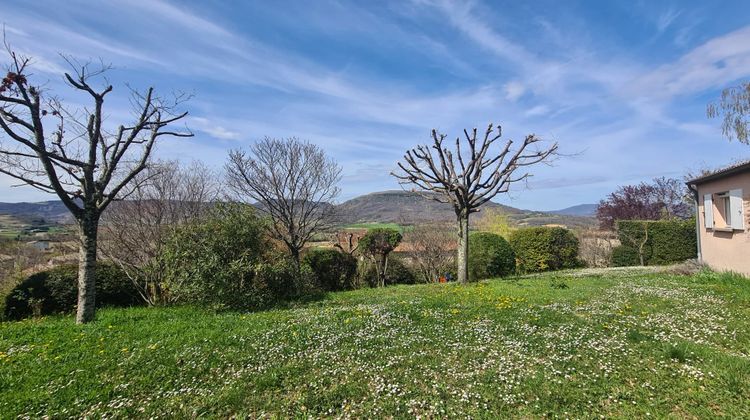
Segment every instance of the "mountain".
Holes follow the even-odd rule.
[[[364,223],[385,223],[416,224],[430,222],[454,222],[456,217],[451,204],[440,203],[415,192],[401,191],[396,190],[371,193],[357,197],[337,205],[337,209],[341,224]],[[487,202],[481,209],[497,209],[508,215],[509,220],[513,223],[520,226],[562,225],[569,227],[590,227],[595,225],[595,220],[591,216],[523,210],[493,202]],[[482,211],[473,218],[481,217]]]
[[[335,206],[339,224],[345,225],[356,223],[396,223],[409,225],[432,222],[452,222],[456,220],[452,205],[438,202],[415,192],[393,190],[366,194],[349,200]],[[560,225],[573,228],[595,226],[595,221],[591,214],[590,205],[575,206],[555,212],[544,212],[523,210],[493,202],[489,202],[482,206],[482,210],[497,209],[508,215],[509,220],[514,224],[521,226]],[[47,201],[38,203],[0,203],[0,215],[6,215],[28,221],[41,219],[53,223],[71,223],[72,219],[64,205],[59,201]],[[480,212],[473,216],[474,221],[484,213]]]
[[[14,217],[21,220],[26,220],[43,219],[48,222],[59,223],[68,223],[72,222],[72,217],[68,210],[62,202],[58,200],[48,201],[32,203],[25,202],[17,203],[0,203],[0,215],[6,215]]]
[[[454,221],[456,217],[451,205],[433,200],[418,193],[398,190],[392,190],[367,194],[354,198],[336,206],[340,223],[344,224],[359,223],[385,223],[416,224],[430,222]],[[494,203],[487,203],[488,207],[499,207],[507,213],[518,213],[522,210]]]
[[[582,216],[595,216],[596,212],[597,204],[582,204],[574,206],[568,207],[560,210],[550,211],[549,213],[561,215]]]

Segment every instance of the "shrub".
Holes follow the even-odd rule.
[[[469,276],[472,281],[489,278],[505,276],[511,274],[515,271],[515,254],[509,243],[501,235],[488,232],[473,232],[469,238]]]
[[[391,256],[388,260],[386,272],[386,280],[385,284],[389,285],[396,284],[414,284],[418,282],[418,277],[411,269],[402,258],[395,256]],[[362,284],[367,284],[371,287],[379,287],[378,266],[371,260],[366,259],[359,262],[357,277]]]
[[[31,275],[15,286],[5,299],[5,319],[21,319],[34,315],[34,316],[73,312],[76,308],[78,287],[78,264],[67,264]],[[96,307],[113,306],[132,306],[142,304],[142,300],[130,279],[117,266],[99,262],[96,268]]]
[[[271,306],[280,302],[300,297],[311,290],[310,285],[314,275],[310,269],[304,266],[298,268],[295,263],[281,253],[270,251],[273,247],[267,242],[265,234],[265,223],[250,206],[235,204],[223,204],[217,206],[204,220],[179,227],[164,245],[161,257],[165,269],[164,288],[174,302],[191,303],[215,308],[254,309]]]
[[[332,249],[313,249],[308,251],[304,258],[304,263],[310,267],[313,272],[321,289],[325,291],[329,291],[350,290],[355,288],[355,277],[357,270],[357,259],[351,255]]]
[[[255,265],[252,270],[252,280],[242,289],[243,302],[233,305],[237,308],[252,309],[269,307],[281,303],[302,298],[310,295],[314,295],[317,290],[313,287],[316,281],[314,271],[306,264],[297,267],[294,261],[285,254],[279,253],[276,257]]]
[[[386,272],[387,284],[413,284],[417,283],[417,277],[414,272],[409,266],[404,259],[397,256],[391,256],[388,262],[388,266]]]
[[[623,246],[625,245],[620,245],[612,249],[611,264],[614,267],[622,267],[639,265],[639,258],[638,253],[633,247]]]
[[[537,272],[577,267],[581,265],[577,257],[579,244],[578,240],[571,231],[561,227],[534,227],[516,230],[512,233],[510,243],[516,257],[516,269],[522,273]]]
[[[613,254],[613,265],[640,265],[639,246],[646,238],[646,232],[648,236],[643,247],[643,257],[645,265],[662,265],[685,261],[697,257],[697,245],[694,219],[681,220],[636,221],[628,220],[617,221],[618,235],[623,249],[618,251],[618,261],[615,263]]]

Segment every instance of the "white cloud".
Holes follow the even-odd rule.
[[[657,19],[656,24],[657,29],[659,33],[663,32],[681,15],[681,11],[670,8],[660,13]]]
[[[507,83],[503,86],[505,93],[505,97],[510,101],[514,102],[520,98],[525,93],[526,89],[523,83],[519,81],[515,80]]]
[[[524,115],[527,117],[539,116],[547,114],[549,110],[548,106],[544,105],[539,105],[525,111]]]
[[[189,120],[195,125],[195,129],[205,133],[215,138],[225,140],[236,140],[240,138],[240,133],[235,131],[230,130],[222,126],[217,124],[208,118],[200,117],[193,117]]]
[[[726,84],[743,77],[750,75],[750,26],[746,26],[726,35],[714,38],[695,48],[673,63],[666,64],[637,78],[625,87],[624,91],[634,95],[656,99],[666,100],[676,96],[685,95],[703,91],[710,88],[722,87]]]

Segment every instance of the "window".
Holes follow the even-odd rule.
[[[732,216],[732,210],[730,196],[728,191],[716,194],[717,200],[717,207],[719,208],[721,217],[724,221],[724,226],[718,226],[720,227],[731,228],[732,226],[731,220]]]
[[[717,193],[704,195],[704,220],[705,228],[709,229],[725,231],[744,230],[744,205],[742,192],[741,188]]]

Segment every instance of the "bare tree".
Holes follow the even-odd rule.
[[[336,232],[332,235],[331,242],[334,247],[347,254],[352,255],[359,249],[359,240],[366,234],[366,230],[360,231],[354,231],[350,229]]]
[[[746,144],[750,144],[750,82],[745,82],[737,86],[723,90],[719,102],[709,104],[707,108],[707,114],[709,118],[722,117],[722,134],[730,140],[736,139],[740,142]]]
[[[169,129],[170,125],[184,118],[188,113],[176,113],[175,109],[186,97],[180,94],[170,101],[155,95],[152,87],[141,93],[132,89],[131,103],[135,121],[131,124],[119,126],[111,132],[105,127],[104,100],[114,87],[108,83],[97,89],[93,84],[95,79],[106,71],[109,67],[94,68],[89,64],[82,64],[69,60],[73,72],[65,74],[65,81],[77,92],[85,94],[91,102],[91,106],[68,110],[55,96],[47,96],[41,88],[30,84],[28,67],[31,60],[14,52],[5,44],[11,60],[7,67],[8,72],[0,87],[0,172],[42,191],[56,194],[77,221],[80,242],[79,247],[78,301],[76,322],[83,323],[93,320],[95,313],[95,264],[97,256],[97,241],[100,216],[113,200],[127,195],[134,179],[146,168],[156,140],[163,136],[184,137],[192,136],[191,132]]]
[[[444,145],[446,135],[432,130],[433,146],[421,145],[405,154],[404,161],[397,164],[401,171],[392,173],[402,185],[412,184],[422,191],[436,193],[426,195],[431,199],[453,205],[458,224],[458,248],[457,252],[458,274],[458,281],[465,284],[468,280],[468,248],[469,218],[470,214],[479,211],[479,207],[500,193],[507,193],[512,184],[525,180],[531,175],[527,172],[516,175],[518,169],[546,161],[557,152],[557,142],[544,149],[539,148],[529,149],[542,140],[534,135],[528,135],[515,151],[511,151],[512,141],[508,140],[501,148],[492,150],[492,145],[503,136],[501,127],[490,124],[480,140],[475,127],[470,133],[464,129],[465,140],[468,145],[468,154],[461,150],[461,138],[456,138],[454,151]]]
[[[444,224],[428,224],[415,226],[404,233],[403,245],[406,252],[412,257],[418,268],[425,282],[436,282],[441,275],[446,272],[446,268],[455,264],[454,260],[456,244],[456,240],[452,233],[452,229],[448,226]]]
[[[341,169],[337,163],[326,156],[325,152],[318,146],[296,138],[278,139],[267,137],[251,146],[249,154],[239,150],[231,151],[226,165],[227,183],[230,189],[242,200],[247,202],[254,201],[259,204],[260,210],[268,214],[272,220],[271,227],[273,235],[284,243],[294,261],[299,265],[300,253],[313,234],[332,226],[334,208],[331,202],[337,197],[340,191],[337,185],[341,177]]]
[[[179,226],[200,219],[220,196],[220,186],[216,174],[201,162],[195,162],[184,167],[176,162],[158,162],[150,166],[136,177],[136,187],[127,200],[115,202],[102,218],[102,230],[101,250],[104,255],[119,265],[133,282],[144,301],[151,305],[171,302],[170,285],[166,284],[163,277],[165,272],[160,256],[167,237]]]

